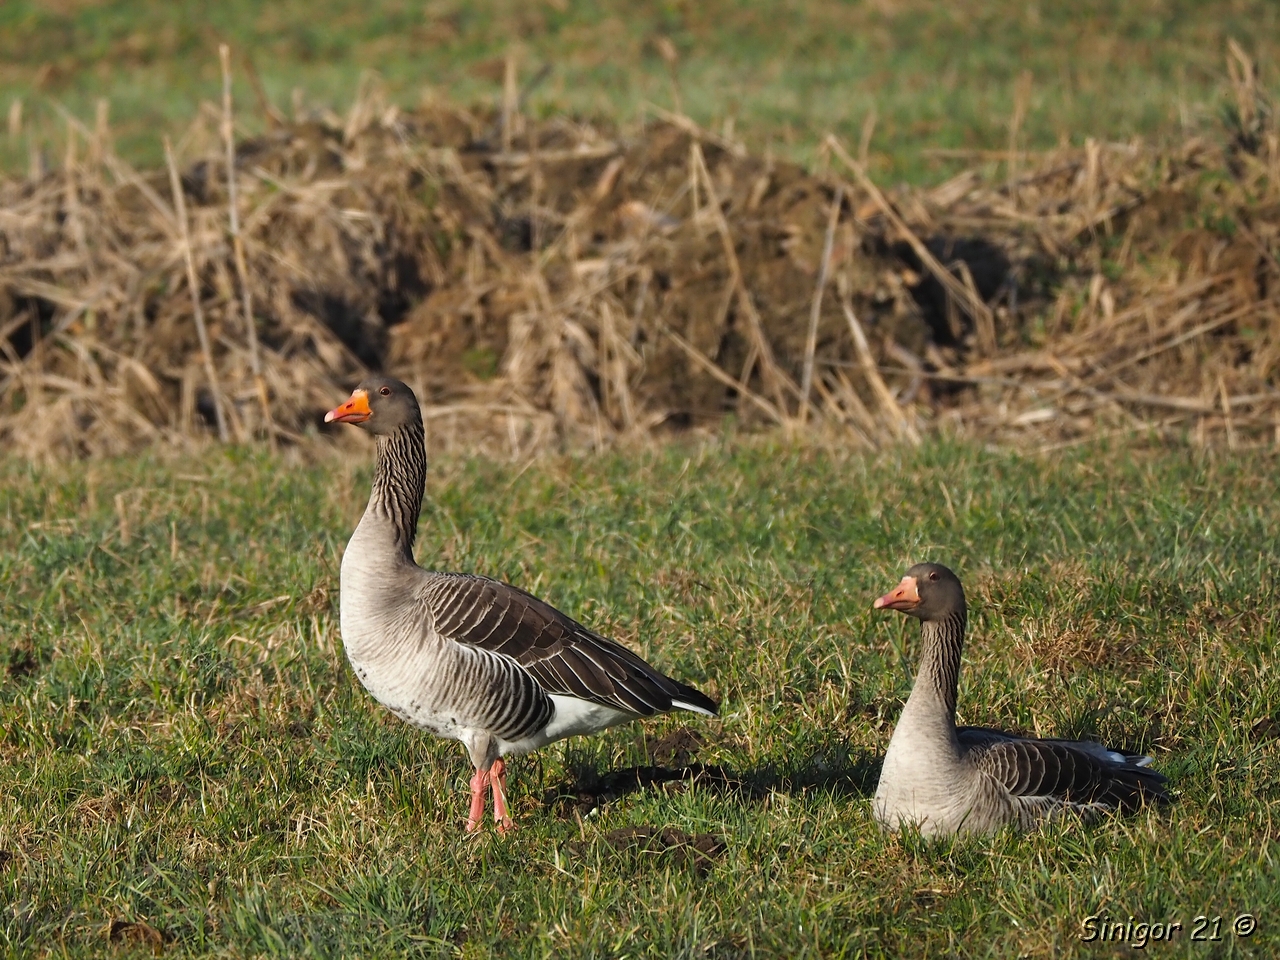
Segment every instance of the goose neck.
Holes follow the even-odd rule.
[[[377,437],[377,457],[368,512],[384,519],[391,525],[396,547],[411,559],[425,485],[427,464],[424,438],[421,423],[407,425],[393,433]]]
[[[913,689],[912,699],[918,694],[944,713],[949,722],[954,725],[958,681],[966,622],[965,610],[958,610],[941,619],[924,621],[922,625],[923,646],[921,663]]]

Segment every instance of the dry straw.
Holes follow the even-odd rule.
[[[319,415],[370,369],[406,378],[422,395],[434,443],[485,444],[516,456],[549,444],[604,445],[621,436],[715,426],[730,414],[746,425],[809,425],[867,444],[918,440],[933,422],[964,433],[1057,446],[1111,433],[1244,445],[1275,441],[1280,431],[1279,227],[1268,213],[1280,200],[1280,131],[1256,67],[1236,44],[1230,47],[1231,119],[1223,131],[1165,148],[1095,141],[1038,154],[1019,149],[1018,134],[1032,105],[1030,81],[1019,79],[1007,150],[968,154],[973,165],[931,190],[886,191],[872,178],[870,113],[856,160],[834,136],[822,148],[839,166],[819,175],[747,150],[730,136],[655,107],[638,129],[525,117],[519,80],[517,54],[507,56],[497,109],[469,111],[438,103],[407,112],[387,103],[376,78],[367,77],[345,118],[323,111],[287,119],[272,109],[268,134],[235,142],[230,51],[224,48],[222,108],[203,108],[162,169],[136,172],[113,152],[105,106],[90,129],[68,112],[61,165],[0,183],[0,444],[30,458],[100,455],[207,438],[296,442],[317,428]],[[18,106],[9,112],[9,136],[36,141]]]

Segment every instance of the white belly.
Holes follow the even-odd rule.
[[[578,735],[590,735],[616,725],[637,719],[635,714],[569,696],[549,694],[556,709],[551,720],[543,729],[520,741],[502,741],[500,752],[504,755],[511,753],[525,753],[556,741]]]

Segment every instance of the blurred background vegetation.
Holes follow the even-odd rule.
[[[948,166],[925,149],[1005,148],[1018,100],[1026,107],[1018,145],[1034,149],[1089,135],[1106,139],[1181,137],[1212,120],[1220,101],[1225,41],[1234,36],[1256,57],[1266,78],[1280,48],[1280,7],[1272,0],[1082,0],[1069,4],[1016,0],[784,0],[772,4],[737,0],[225,0],[217,4],[184,0],[5,0],[0,5],[0,111],[22,100],[23,135],[0,137],[0,162],[11,171],[25,170],[33,147],[56,157],[62,129],[54,101],[83,118],[93,118],[99,98],[107,98],[118,151],[139,164],[159,160],[160,132],[180,133],[204,100],[219,96],[218,41],[233,45],[244,133],[259,123],[246,63],[252,64],[270,101],[288,113],[296,102],[342,108],[354,97],[362,72],[375,71],[402,106],[439,94],[465,103],[498,97],[506,52],[516,49],[526,78],[547,65],[551,71],[529,100],[531,111],[632,119],[648,101],[671,108],[674,97],[661,39],[673,44],[682,109],[703,125],[730,125],[749,144],[805,160],[828,129],[856,143],[875,114],[871,158],[880,176],[917,183],[937,179]]]

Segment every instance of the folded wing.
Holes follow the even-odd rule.
[[[695,689],[663,675],[621,644],[593,632],[541,600],[509,584],[472,574],[427,574],[422,597],[431,613],[440,636],[512,659],[533,676],[546,693],[574,697],[645,717],[678,708],[715,716],[718,704]]]
[[[976,768],[1002,788],[1016,802],[1040,810],[1062,805],[1084,812],[1105,809],[1130,810],[1144,803],[1166,801],[1165,776],[1145,766],[1149,758],[1111,751],[1095,743],[1016,737],[981,728],[962,728],[957,731],[963,748]]]

